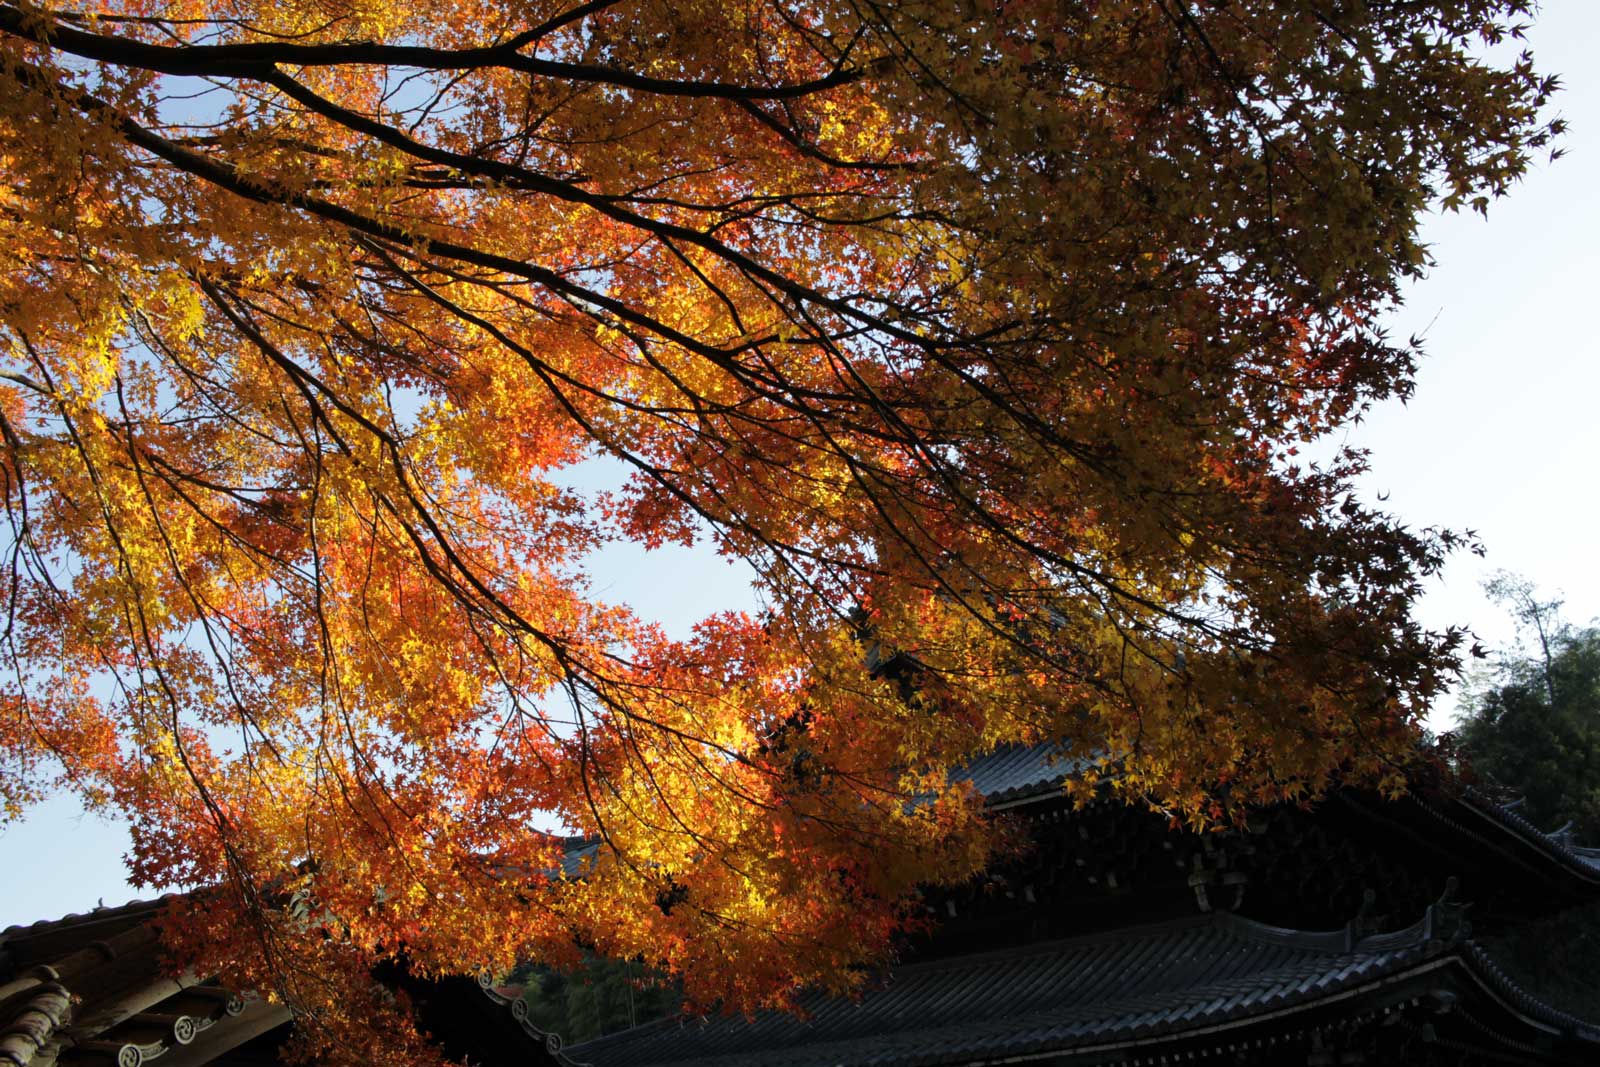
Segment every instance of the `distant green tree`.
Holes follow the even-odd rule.
[[[682,999],[681,990],[654,971],[637,962],[591,957],[576,971],[564,972],[529,965],[514,972],[509,981],[522,985],[530,1022],[543,1031],[558,1033],[568,1044],[585,1041],[662,1017],[677,1010]]]
[[[1600,844],[1600,626],[1573,626],[1562,618],[1560,598],[1543,599],[1529,580],[1500,571],[1484,588],[1515,615],[1519,631],[1518,645],[1468,684],[1463,722],[1455,733],[1459,748],[1481,783],[1523,796],[1521,812],[1541,829],[1550,830],[1571,821],[1580,844]],[[1600,1020],[1600,978],[1592,965],[1600,950],[1600,903],[1590,903],[1484,936],[1481,940],[1500,964],[1525,987],[1548,1002],[1587,1019]]]
[[[1547,1003],[1589,1021],[1600,1022],[1600,974],[1596,973],[1593,960],[1600,957],[1600,903],[1593,902],[1533,920],[1513,929],[1494,932],[1479,939],[1496,961],[1523,987]]]
[[[1572,820],[1579,839],[1600,844],[1600,626],[1576,627],[1562,620],[1560,599],[1541,600],[1530,581],[1502,572],[1486,585],[1487,591],[1515,613],[1522,638],[1515,653],[1501,656],[1493,669],[1475,680],[1468,690],[1464,720],[1456,733],[1473,771],[1492,782],[1514,790],[1525,796],[1524,815],[1545,830]]]

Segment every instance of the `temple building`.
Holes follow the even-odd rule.
[[[159,968],[159,942],[153,923],[169,902],[165,897],[0,931],[0,1067],[138,1067],[145,1062],[158,1062],[164,1067],[203,1067],[208,1064],[264,1066],[277,1061],[274,1053],[292,1016],[285,1006],[243,997],[212,983],[166,977]]]
[[[993,753],[967,770],[998,816],[1026,821],[1034,847],[967,886],[928,892],[923,901],[935,930],[906,943],[901,959],[854,1001],[807,996],[799,1014],[660,1018],[592,1035],[567,1033],[529,1006],[538,991],[459,980],[408,986],[426,1027],[450,1056],[490,1067],[737,1067],[918,1067],[999,1064],[1436,1065],[1600,1063],[1600,1027],[1497,961],[1496,940],[1559,912],[1600,902],[1600,850],[1579,848],[1563,832],[1543,833],[1509,808],[1469,789],[1418,786],[1398,801],[1345,788],[1310,810],[1289,806],[1261,812],[1247,827],[1203,834],[1174,828],[1160,815],[1108,799],[1075,810],[1058,787],[1071,766],[1053,761],[1046,747]],[[152,902],[9,929],[0,934],[0,1067],[92,1064],[244,1067],[269,1061],[290,1020],[285,1010],[207,987],[158,979],[153,968]]]

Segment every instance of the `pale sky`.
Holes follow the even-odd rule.
[[[1482,577],[1499,567],[1526,575],[1548,593],[1565,592],[1567,618],[1582,623],[1600,613],[1600,568],[1596,564],[1600,518],[1600,346],[1593,317],[1600,307],[1600,64],[1600,4],[1593,0],[1548,0],[1528,38],[1539,70],[1560,75],[1564,86],[1555,106],[1571,123],[1562,160],[1537,166],[1509,196],[1492,204],[1488,219],[1469,214],[1433,218],[1424,230],[1438,264],[1391,320],[1396,336],[1424,335],[1427,354],[1410,404],[1385,406],[1347,436],[1373,453],[1367,490],[1388,496],[1384,507],[1415,525],[1477,530],[1487,550],[1487,558],[1455,558],[1421,605],[1421,618],[1430,625],[1469,624],[1489,647],[1510,644],[1515,630],[1505,612],[1481,595]]]
[[[1493,204],[1488,221],[1467,215],[1432,219],[1424,231],[1439,263],[1391,321],[1395,335],[1425,334],[1427,353],[1411,404],[1386,406],[1347,434],[1349,442],[1371,449],[1373,469],[1363,488],[1413,526],[1445,526],[1478,531],[1488,557],[1454,559],[1419,607],[1423,621],[1432,626],[1467,624],[1491,647],[1509,644],[1514,630],[1504,611],[1484,599],[1479,583],[1498,567],[1525,574],[1548,593],[1564,592],[1568,618],[1583,622],[1600,613],[1600,567],[1596,567],[1600,446],[1600,341],[1590,317],[1600,305],[1600,143],[1600,1],[1549,0],[1528,39],[1540,70],[1561,75],[1565,88],[1556,106],[1571,124],[1563,160],[1536,167],[1510,197]],[[80,813],[75,803],[57,800],[37,807],[20,823],[0,830],[0,927],[123,902],[137,894],[127,886],[121,856],[129,847],[126,830]],[[618,548],[596,561],[596,592],[604,599],[630,602],[641,615],[657,617],[677,633],[712,611],[750,602],[737,568],[705,555],[672,548],[648,555]],[[1448,700],[1432,717],[1435,728],[1447,728],[1454,707]]]

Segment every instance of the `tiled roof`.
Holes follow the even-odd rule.
[[[1600,848],[1592,847],[1571,846],[1571,850],[1580,862],[1594,870],[1600,877]]]
[[[603,844],[599,838],[589,839],[575,838],[570,840],[561,860],[560,866],[561,874],[569,878],[577,878],[585,872],[587,861],[598,854]]]
[[[1062,758],[1052,742],[1028,746],[1003,746],[971,762],[963,769],[953,772],[952,777],[971,780],[993,807],[1001,807],[1055,795],[1063,781],[1085,767],[1087,760]],[[1581,846],[1569,826],[1544,833],[1520,813],[1518,804],[1503,804],[1471,787],[1459,799],[1460,805],[1556,863],[1583,881],[1600,887],[1600,847]],[[1428,804],[1438,817],[1449,819],[1448,806],[1439,810]]]
[[[169,893],[153,899],[135,899],[120,905],[96,907],[85,913],[70,913],[58,919],[41,919],[28,924],[15,924],[0,930],[0,946],[7,942],[84,927],[93,924],[113,923],[128,919],[141,920],[177,900],[182,898],[183,894]]]
[[[1577,844],[1570,824],[1548,833],[1541,831],[1520,812],[1521,803],[1503,804],[1475,789],[1468,788],[1462,800],[1468,808],[1488,820],[1513,831],[1516,836],[1544,853],[1557,859],[1564,866],[1600,886],[1600,848],[1582,846]]]
[[[279,1005],[242,997],[220,987],[198,983],[193,974],[174,978],[163,971],[154,919],[178,897],[171,895],[0,930],[0,1047],[0,1067],[29,1067],[39,1061],[65,1067],[88,1067],[111,1060],[126,1067],[162,1056],[182,1047],[189,1063],[203,1064],[289,1019],[288,1010]]]
[[[1082,760],[1063,759],[1054,743],[1042,743],[1030,746],[1010,745],[1001,747],[972,761],[965,768],[952,772],[951,778],[969,780],[992,805],[1010,803],[1023,799],[1055,793],[1065,779],[1082,770],[1085,764]]]
[[[896,971],[893,982],[853,1002],[814,996],[802,1002],[803,1016],[766,1012],[752,1019],[669,1020],[562,1049],[559,1037],[532,1028],[520,997],[510,990],[484,990],[533,1043],[562,1062],[609,1067],[736,1067],[759,1064],[772,1067],[918,1067],[1050,1054],[1213,1027],[1244,1025],[1262,1013],[1305,1008],[1342,990],[1404,977],[1418,968],[1453,961],[1526,1013],[1561,1031],[1600,1043],[1600,1031],[1545,1007],[1514,986],[1474,944],[1443,944],[1420,927],[1351,943],[1343,931],[1323,935],[1279,930],[1223,914],[1099,936],[919,964]],[[1055,745],[1005,746],[975,760],[953,776],[968,779],[996,807],[1055,796],[1063,780],[1081,769],[1082,762],[1060,758]],[[1535,850],[1600,882],[1600,850],[1577,847],[1566,832],[1542,833],[1513,809],[1471,792],[1456,802]],[[142,923],[168,901],[141,901],[0,932],[0,950],[81,938],[91,928],[100,936]],[[0,1035],[6,1045],[46,1038],[58,1023],[45,1010],[37,1021],[17,1015]],[[601,846],[594,840],[571,839],[562,867],[574,876]]]
[[[1058,793],[1064,780],[1085,766],[1084,761],[1060,758],[1058,747],[1052,743],[1031,745],[1003,745],[951,773],[951,779],[970,781],[992,806],[1007,805],[1033,799],[1040,799]],[[584,872],[588,861],[599,853],[603,846],[599,838],[569,837],[559,870],[567,877],[580,877]]]
[[[1345,931],[1311,934],[1268,927],[1222,913],[1157,926],[905,967],[886,985],[856,1002],[813,995],[802,1003],[806,1018],[771,1011],[754,1017],[671,1020],[570,1047],[571,1057],[601,1067],[742,1067],[759,1064],[768,1067],[919,1067],[1035,1056],[1237,1023],[1268,1012],[1307,1006],[1351,988],[1397,977],[1450,952],[1476,970],[1483,965],[1467,944],[1439,940],[1428,924],[1352,943]],[[1584,1025],[1561,1016],[1563,1029]]]

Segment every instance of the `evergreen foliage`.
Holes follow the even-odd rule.
[[[1600,626],[1573,626],[1559,617],[1560,601],[1539,601],[1528,582],[1503,575],[1490,584],[1490,592],[1512,606],[1525,633],[1533,636],[1534,649],[1502,657],[1492,671],[1472,686],[1458,736],[1473,771],[1493,785],[1505,786],[1525,797],[1521,812],[1542,829],[1550,830],[1571,822],[1578,841],[1600,842]]]
[[[523,985],[523,997],[529,1007],[528,1020],[539,1029],[558,1034],[569,1044],[586,1041],[665,1016],[678,1008],[682,993],[655,972],[637,962],[591,957],[576,971],[564,972],[531,965],[519,971],[513,979]]]

